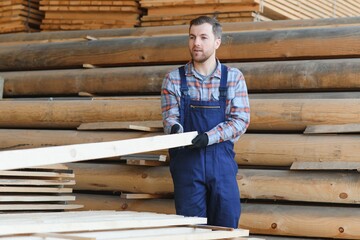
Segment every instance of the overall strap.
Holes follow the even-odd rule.
[[[179,67],[179,71],[181,80],[180,89],[182,96],[188,96],[188,89],[186,77],[185,72],[185,67],[183,66],[181,67]]]
[[[227,66],[222,64],[221,67],[221,75],[219,91],[220,95],[219,94],[219,99],[225,98],[226,100],[227,90],[227,84],[228,72],[228,68]]]

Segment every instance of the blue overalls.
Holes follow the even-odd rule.
[[[238,167],[234,159],[233,143],[230,141],[223,142],[214,144],[201,149],[188,147],[173,149],[170,150],[170,169],[174,184],[174,193],[176,213],[180,215],[189,216],[208,217],[208,225],[212,225],[237,228],[241,211],[240,206],[240,196],[236,178]],[[196,131],[200,134],[210,130],[221,122],[226,120],[225,116],[227,85],[227,67],[222,64],[219,101],[195,101],[190,99],[185,73],[184,67],[179,68],[181,79],[181,91],[180,122],[184,128],[184,132]]]

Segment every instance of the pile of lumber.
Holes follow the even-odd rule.
[[[157,26],[180,25],[188,25],[190,20],[200,15],[216,16],[219,21],[224,22],[253,22],[259,10],[259,5],[253,0],[245,0],[241,1],[229,0],[213,0],[209,1],[201,0],[176,0],[172,1],[156,0],[140,0],[141,7],[147,9],[147,14],[141,18],[141,26]]]
[[[262,15],[270,19],[275,20],[294,19],[292,20],[307,19],[311,19],[344,17],[359,16],[360,12],[360,4],[358,1],[344,0],[339,1],[337,0],[292,0],[288,1],[278,0],[255,0],[261,5],[262,11]]]
[[[85,211],[83,212],[47,213],[17,214],[2,214],[0,217],[0,237],[14,240],[29,239],[38,240],[51,238],[58,239],[134,239],[134,240],[147,239],[220,239],[240,237],[246,237],[250,234],[248,230],[224,228],[208,227],[200,225],[206,223],[206,218],[192,217],[186,217],[175,215],[158,214],[147,212],[140,212],[128,211],[124,212],[108,211]],[[249,238],[240,238],[244,240]]]
[[[95,29],[126,28],[130,28],[139,25],[139,16],[141,12],[139,9],[139,5],[137,0],[129,0],[125,1],[119,0],[108,1],[102,0],[65,0],[67,1],[59,0],[40,0],[40,9],[45,12],[45,17],[41,24],[41,28],[43,31],[66,30]]]
[[[0,3],[0,33],[21,32],[34,32],[39,31],[40,25],[44,15],[42,11],[39,11],[39,0],[2,0]]]
[[[81,208],[83,205],[70,204],[71,201],[75,201],[75,196],[71,194],[72,192],[72,186],[75,185],[75,177],[72,170],[69,170],[65,165],[50,165],[52,166],[47,166],[8,171],[0,171],[0,180],[1,184],[0,191],[0,211],[3,212],[36,211],[43,211],[66,210]]]
[[[251,234],[284,235],[302,237],[360,239],[358,206],[360,202],[359,147],[360,83],[358,79],[360,72],[360,51],[359,18],[342,19],[310,20],[224,24],[224,39],[216,55],[226,64],[241,69],[245,76],[249,91],[251,111],[251,122],[248,132],[235,144],[236,160],[239,166],[238,181],[242,202],[242,214],[239,227],[250,230]],[[187,26],[170,26],[136,29],[129,29],[41,33],[29,36],[22,35],[0,36],[0,75],[3,80],[3,99],[0,103],[0,149],[4,150],[122,140],[160,135],[158,125],[161,120],[160,99],[160,87],[165,73],[188,61],[187,42]],[[134,156],[122,159],[118,157],[102,159],[91,162],[66,164],[75,171],[77,203],[83,204],[86,210],[123,210],[174,213],[173,186],[168,166],[163,164],[146,164],[146,161],[162,160],[167,151],[146,152],[154,157],[139,156],[134,166]]]

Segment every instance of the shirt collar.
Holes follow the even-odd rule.
[[[194,66],[192,61],[189,61],[185,66],[185,72],[186,76],[195,76],[195,71]],[[217,59],[216,58],[217,63],[217,67],[213,74],[209,77],[211,78],[215,77],[220,79],[221,77],[221,64],[219,60]]]

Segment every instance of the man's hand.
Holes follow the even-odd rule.
[[[170,134],[175,134],[180,132],[181,128],[182,127],[178,124],[174,124],[171,128]]]
[[[194,149],[195,148],[202,148],[207,146],[209,141],[208,135],[205,133],[201,134],[200,134],[195,137],[192,141]]]

